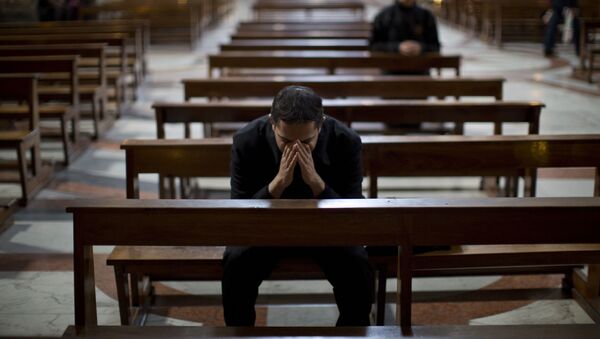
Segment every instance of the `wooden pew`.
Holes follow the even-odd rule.
[[[4,29],[27,28],[74,28],[83,27],[87,29],[94,28],[91,32],[102,33],[118,33],[124,30],[127,31],[132,30],[136,32],[135,34],[141,34],[141,42],[142,70],[144,77],[148,73],[146,56],[149,49],[150,41],[150,26],[148,20],[138,19],[113,19],[109,20],[91,20],[61,21],[29,22],[8,22],[0,23],[0,30]],[[108,51],[107,56],[109,57],[118,58],[120,55],[118,51],[115,53]],[[130,49],[127,54],[131,57],[135,51]]]
[[[525,196],[535,196],[537,167],[598,167],[600,157],[590,153],[600,142],[599,136],[559,136],[455,137],[363,137],[365,173],[369,178],[369,197],[377,198],[377,179],[382,176],[434,176],[521,175],[526,179]],[[418,276],[440,276],[456,274],[485,275],[502,273],[571,273],[574,264],[581,264],[590,255],[600,255],[600,246],[568,247],[545,246],[537,247],[508,246],[498,247],[484,247],[470,246],[458,251],[429,253],[416,261],[415,272]],[[120,146],[126,151],[127,198],[139,198],[139,174],[156,173],[166,176],[206,177],[229,176],[230,139],[201,139],[197,140],[128,140]],[[222,248],[204,248],[200,249],[117,247],[109,257],[107,263],[114,266],[118,289],[121,318],[124,324],[129,323],[125,278],[130,274],[135,277],[148,276],[150,280],[220,280]],[[599,274],[592,273],[586,282],[579,272],[574,277],[576,286],[590,297],[597,294],[600,283]],[[281,273],[273,275],[275,279],[298,277],[289,272],[304,272],[304,278],[319,277],[303,263],[282,264]],[[395,271],[389,257],[377,255],[371,258],[380,273],[380,284],[385,283],[385,278]],[[383,325],[385,298],[385,287],[379,284],[377,323]],[[134,284],[131,291],[135,306],[140,304],[139,293],[143,289]],[[483,257],[496,264],[486,267],[477,261]],[[548,266],[549,255],[561,264]],[[596,196],[600,192],[596,179]],[[544,149],[538,148],[543,143]]]
[[[232,35],[231,36],[231,40],[254,39],[370,39],[371,33],[367,31],[343,31],[337,30],[330,31],[312,30],[310,31],[266,31],[262,32],[258,31],[251,32],[241,31]]]
[[[494,134],[502,134],[502,123],[528,123],[529,134],[538,134],[540,114],[544,105],[536,102],[498,102],[488,103],[440,102],[410,102],[399,100],[324,100],[323,105],[326,114],[345,123],[352,128],[355,122],[381,122],[391,124],[412,124],[424,122],[455,122],[454,134],[463,134],[462,126],[465,122],[487,122],[495,124]],[[162,139],[166,138],[165,124],[184,124],[184,134],[186,138],[192,138],[190,124],[195,123],[204,123],[205,136],[218,136],[219,126],[215,126],[217,131],[212,130],[213,124],[239,122],[248,122],[266,114],[271,109],[271,101],[245,101],[198,103],[175,103],[159,102],[153,104],[157,131],[157,138]]]
[[[589,18],[583,18],[581,21],[580,50],[580,63],[579,70],[574,71],[577,76],[578,72],[580,76],[585,78],[589,83],[593,83],[593,75],[599,69],[595,58],[600,55],[600,42],[598,35],[600,32],[600,19],[596,18],[595,19]]]
[[[251,246],[336,246],[360,245],[393,246],[399,247],[397,304],[400,324],[405,332],[411,332],[413,246],[459,244],[543,244],[600,243],[597,226],[600,221],[600,200],[596,198],[503,198],[499,199],[399,199],[365,200],[272,200],[215,200],[179,201],[163,200],[77,201],[66,210],[73,215],[74,229],[75,324],[82,332],[85,328],[98,329],[96,307],[93,250],[93,245],[182,246],[219,246],[228,245]],[[287,216],[285,225],[281,223],[281,215]],[[596,261],[599,257],[590,257],[588,261]],[[483,224],[486,228],[486,232],[480,232]]]
[[[195,0],[182,2],[178,1],[141,1],[130,0],[126,1],[117,1],[85,7],[80,10],[80,17],[92,17],[98,19],[117,16],[123,19],[144,19],[149,22],[151,33],[151,44],[160,44],[187,43],[191,48],[195,48],[202,29],[213,22],[219,20],[224,13],[222,5],[223,1],[216,2],[212,1]]]
[[[121,33],[131,38],[132,44],[127,51],[127,63],[132,72],[135,76],[135,82],[138,84],[142,82],[144,75],[144,65],[146,64],[145,55],[147,48],[144,44],[143,27],[139,26],[125,25],[112,25],[100,26],[94,25],[90,26],[81,25],[77,26],[53,26],[55,27],[41,26],[15,27],[8,28],[0,26],[0,35],[50,35],[73,34]],[[120,63],[119,54],[111,54],[107,61],[107,66],[112,67],[119,67]]]
[[[0,182],[16,182],[20,184],[21,192],[19,203],[24,206],[48,183],[52,174],[52,167],[42,165],[40,153],[40,139],[37,82],[38,76],[34,74],[0,74],[0,99],[3,104],[13,102],[21,102],[27,104],[27,109],[22,115],[27,121],[27,127],[23,130],[0,130],[0,148],[15,151],[17,155],[17,163],[6,163],[2,165],[3,170],[15,169],[18,173],[17,178],[11,173],[1,173]],[[30,152],[30,165],[28,167],[27,152]]]
[[[275,14],[300,12],[304,17],[309,18],[314,16],[315,12],[319,11],[329,13],[349,12],[352,17],[357,18],[362,18],[364,15],[365,6],[363,2],[359,0],[341,0],[319,1],[291,1],[269,0],[262,0],[255,3],[253,7],[254,12],[259,20],[271,13]]]
[[[273,50],[306,51],[318,50],[335,51],[369,51],[369,41],[366,39],[243,39],[241,40],[235,40],[228,43],[220,45],[221,51],[250,51]]]
[[[60,139],[62,143],[64,164],[68,165],[72,159],[79,136],[79,121],[80,109],[78,64],[80,56],[74,55],[62,56],[36,56],[0,57],[0,73],[19,73],[34,72],[41,73],[35,88],[40,100],[48,104],[43,104],[37,113],[37,119],[59,121],[60,125]],[[0,119],[7,120],[16,120],[31,119],[26,114],[29,109],[26,105],[5,105],[0,110]],[[68,74],[65,83],[55,85],[39,84],[44,78],[45,74]],[[68,128],[68,123],[71,123],[71,134],[69,137]],[[48,103],[52,101],[58,101],[58,104]],[[49,133],[48,136],[56,136]]]
[[[461,55],[440,55],[436,53],[428,54],[416,57],[408,57],[397,54],[362,51],[252,51],[234,52],[221,52],[217,54],[209,55],[209,77],[213,77],[214,70],[218,70],[221,76],[226,75],[229,70],[255,68],[261,69],[306,68],[319,68],[327,70],[327,74],[334,75],[337,69],[343,68],[360,69],[377,69],[383,72],[387,71],[422,72],[427,72],[431,69],[435,69],[440,75],[443,69],[452,69],[456,76],[460,76]]]
[[[84,34],[86,35],[74,34],[46,35],[12,35],[6,36],[0,35],[0,45],[23,45],[46,44],[72,44],[105,43],[109,46],[117,49],[119,54],[118,59],[120,62],[118,67],[107,67],[107,76],[108,82],[121,89],[116,92],[121,94],[121,101],[127,100],[127,78],[126,76],[129,72],[127,62],[127,49],[132,41],[127,35],[120,33],[97,33],[95,34]],[[134,92],[137,85],[134,80],[131,85]]]
[[[92,67],[84,67],[81,62],[77,64],[78,70],[78,77],[80,102],[88,102],[92,104],[91,116],[93,123],[93,138],[98,139],[102,131],[108,130],[109,126],[105,126],[110,119],[105,116],[108,99],[105,54],[106,44],[92,44],[70,45],[58,44],[56,45],[36,45],[0,46],[0,56],[40,56],[63,55],[77,55],[81,58],[86,58],[87,61],[86,66],[95,65]],[[65,73],[46,74],[43,79],[49,82],[69,80],[70,73]],[[44,107],[43,106],[41,112],[42,118],[44,115]],[[76,132],[74,142],[76,144],[77,133]]]
[[[369,22],[305,22],[288,23],[282,22],[269,23],[261,21],[247,21],[245,22],[240,22],[237,27],[237,31],[299,31],[322,30],[328,31],[341,30],[359,30],[370,31],[373,25]]]
[[[265,76],[252,78],[236,77],[231,77],[215,79],[183,79],[184,91],[184,100],[188,101],[193,98],[231,98],[268,97],[272,98],[283,88],[290,85],[303,85],[311,88],[324,98],[359,97],[415,98],[426,96],[442,97],[466,97],[473,96],[492,97],[498,100],[502,100],[502,90],[504,79],[498,78],[471,78],[433,79],[426,77],[389,76],[350,76],[281,76],[269,77]]]

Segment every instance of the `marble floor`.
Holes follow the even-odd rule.
[[[148,55],[150,74],[139,90],[139,99],[103,139],[95,143],[69,167],[57,172],[54,180],[29,206],[15,214],[15,223],[0,234],[0,336],[59,336],[73,321],[72,220],[63,210],[70,199],[107,198],[125,198],[125,174],[124,153],[117,147],[126,138],[155,138],[152,103],[159,100],[180,101],[184,99],[180,79],[184,77],[205,77],[207,72],[207,54],[217,52],[219,43],[226,42],[239,20],[249,17],[249,2],[240,0],[235,7],[235,11],[222,25],[205,33],[198,47],[192,51],[176,46],[153,46]],[[441,23],[440,34],[444,53],[464,55],[463,75],[468,76],[496,76],[506,78],[505,100],[536,100],[547,104],[541,119],[541,134],[600,133],[600,91],[597,85],[574,80],[571,75],[576,59],[569,46],[559,46],[557,59],[544,59],[540,44],[508,44],[501,49],[490,46],[459,30]],[[530,324],[591,323],[591,319],[574,300],[547,298],[533,302],[524,300],[489,302],[466,301],[448,302],[440,299],[418,301],[414,307],[414,322],[418,324]],[[562,278],[558,276],[489,276],[415,280],[415,290],[420,292],[445,291],[466,295],[477,291],[516,287],[521,288],[558,287]],[[483,196],[478,189],[478,178],[425,178],[417,180],[385,179],[380,182],[385,197],[444,196]],[[334,325],[338,311],[333,303],[305,305],[259,305],[258,312],[258,325]],[[591,196],[592,190],[592,173],[583,171],[541,171],[540,196]],[[100,324],[119,324],[114,282],[112,270],[104,264],[111,247],[95,248],[96,273]],[[197,325],[223,325],[222,312],[218,305],[200,307],[158,308],[149,319],[148,324]],[[316,293],[331,294],[331,287],[325,281],[298,281],[290,282],[268,281],[261,288],[261,292],[271,294]],[[161,292],[178,294],[195,293],[219,296],[220,284],[208,282],[164,282],[156,287]],[[157,198],[157,177],[148,175],[141,177],[142,198]],[[491,133],[491,125],[467,124],[466,134],[481,135]],[[205,179],[202,184],[217,190],[227,190],[227,180]],[[505,129],[508,134],[524,134],[527,127],[512,123]],[[14,196],[19,192],[14,186],[0,186],[0,196]],[[175,138],[182,133],[178,128],[170,128],[167,133]],[[393,323],[394,308],[389,305],[387,323]],[[378,8],[372,5],[367,13],[372,17]],[[395,291],[394,281],[389,280],[388,291]]]

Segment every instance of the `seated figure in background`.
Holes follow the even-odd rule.
[[[373,23],[372,34],[370,41],[370,49],[373,51],[379,51],[397,53],[409,56],[415,56],[430,52],[439,52],[440,50],[436,20],[433,14],[428,10],[421,7],[416,4],[416,0],[396,0],[394,4],[386,7],[376,16]]]

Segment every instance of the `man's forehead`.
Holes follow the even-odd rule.
[[[293,139],[304,139],[312,137],[317,133],[318,129],[316,122],[310,121],[311,122],[289,124],[282,121],[278,121],[280,122],[275,123],[275,129],[279,136],[292,140]]]

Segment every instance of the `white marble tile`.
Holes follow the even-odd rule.
[[[50,252],[59,253],[71,253],[73,249],[73,227],[71,221],[39,221],[17,220],[14,224],[0,235],[0,253],[46,253]]]
[[[521,308],[500,314],[469,321],[471,325],[521,325],[566,324],[590,324],[594,322],[574,300],[545,300],[534,302]]]
[[[120,178],[125,178],[125,152],[120,150],[94,149],[90,149],[68,167],[67,171],[76,171],[96,175],[101,177]]]
[[[68,326],[74,324],[73,277],[73,272],[0,272],[0,335],[54,336],[61,335]],[[98,320],[101,325],[119,325],[118,307],[116,302],[101,291],[97,289]]]
[[[339,314],[337,307],[335,305],[329,306],[319,306],[296,305],[292,306],[269,306],[267,316],[267,326],[334,326]]]
[[[594,184],[592,179],[544,179],[546,178],[538,180],[537,197],[591,197],[594,193]]]
[[[154,314],[150,314],[144,326],[203,326],[203,323],[188,321],[167,317],[161,316]]]

